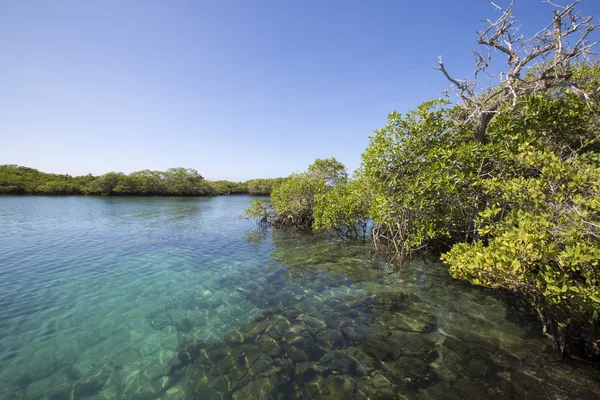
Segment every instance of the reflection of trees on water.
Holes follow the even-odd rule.
[[[208,199],[192,197],[147,197],[106,197],[100,198],[107,209],[105,213],[106,215],[122,218],[124,214],[129,218],[139,218],[153,221],[159,220],[161,216],[165,216],[169,220],[195,219],[209,204]],[[127,208],[131,208],[131,213],[127,213]]]
[[[267,239],[269,235],[269,231],[268,227],[263,225],[257,224],[257,228],[246,233],[246,240],[254,247],[258,247]]]

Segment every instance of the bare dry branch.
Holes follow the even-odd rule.
[[[597,41],[589,42],[590,35],[600,26],[591,16],[582,16],[580,12],[575,12],[575,8],[580,0],[576,0],[565,6],[555,4],[549,0],[542,1],[554,7],[552,22],[530,37],[519,34],[513,14],[515,0],[511,0],[505,9],[491,0],[487,0],[501,15],[495,21],[485,20],[487,27],[478,33],[477,43],[486,47],[487,57],[475,50],[475,67],[472,81],[453,78],[447,71],[440,56],[437,67],[452,84],[466,110],[467,122],[475,123],[475,141],[485,142],[485,130],[498,109],[508,101],[515,105],[521,96],[541,92],[559,87],[568,88],[588,101],[594,100],[599,91],[589,94],[577,87],[572,80],[571,67],[576,63],[593,55],[593,49],[598,45]],[[491,87],[484,88],[486,95],[482,97],[477,88],[479,73],[486,73],[491,61],[490,50],[499,51],[506,55],[508,70],[498,76],[499,83],[498,89],[491,91]]]

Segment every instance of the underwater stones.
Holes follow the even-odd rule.
[[[204,365],[198,367],[194,366],[189,368],[186,372],[185,381],[191,390],[195,392],[199,391],[203,387],[209,387],[208,383],[210,379],[211,371],[209,367]]]
[[[175,358],[177,354],[175,351],[169,350],[160,350],[158,353],[158,360],[163,367],[167,366],[171,359]]]
[[[196,308],[198,307],[198,303],[194,295],[188,295],[181,300],[181,304],[183,308],[187,310],[191,310]]]
[[[153,312],[148,314],[147,318],[149,321],[151,326],[157,330],[161,330],[172,323],[171,317],[168,313],[164,312]]]
[[[72,391],[68,389],[63,389],[65,390],[60,390],[56,391],[48,396],[46,400],[69,400],[73,398],[72,393]]]
[[[206,386],[202,386],[194,393],[194,397],[192,397],[192,399],[203,400],[221,400],[224,398],[222,393],[210,387]]]
[[[203,340],[195,338],[186,338],[182,340],[182,341],[179,347],[183,350],[193,355],[197,355],[200,351],[209,345]]]
[[[244,333],[250,336],[255,336],[261,333],[269,326],[270,322],[270,321],[264,319],[258,322],[250,322],[244,325],[241,329]]]
[[[297,319],[302,313],[298,310],[294,308],[291,308],[286,311],[285,310],[284,316],[288,318],[289,319]]]
[[[128,348],[118,353],[118,354],[113,357],[114,362],[122,366],[129,364],[138,360],[141,358],[141,354],[139,350],[134,348]]]
[[[263,378],[258,378],[252,381],[242,388],[236,391],[233,395],[233,400],[261,400],[269,398],[272,390],[274,389],[274,384],[275,378],[273,377],[265,378],[267,377],[261,377]]]
[[[363,340],[366,336],[364,329],[361,327],[344,325],[340,327],[339,331],[342,336],[346,342],[350,344],[359,342]]]
[[[232,329],[226,333],[224,337],[224,338],[227,343],[234,344],[239,344],[243,343],[246,339],[245,335],[237,329]]]
[[[339,327],[340,323],[342,320],[342,316],[338,313],[328,310],[324,308],[324,310],[323,308],[324,319],[327,323],[328,327],[332,329],[336,329]]]
[[[496,369],[492,361],[486,357],[480,356],[475,356],[469,360],[466,366],[463,371],[467,375],[471,378],[476,378],[483,379],[488,378],[495,375]]]
[[[317,361],[321,359],[326,353],[323,349],[316,345],[311,345],[306,351],[308,357],[310,361]]]
[[[175,325],[176,330],[180,332],[186,332],[190,331],[193,327],[193,322],[189,319],[187,317],[176,322]]]
[[[269,283],[273,283],[277,281],[283,282],[285,281],[283,272],[280,270],[278,270],[273,273],[265,278],[266,282]]]
[[[310,300],[309,299],[305,299],[296,304],[296,308],[302,312],[306,314],[310,314],[314,312],[314,306]]]
[[[293,339],[298,336],[303,336],[307,337],[312,338],[314,337],[314,333],[311,327],[307,325],[303,324],[297,324],[291,325],[283,335],[285,340],[288,341],[294,340]]]
[[[236,366],[232,368],[227,372],[227,376],[229,383],[228,389],[225,391],[228,391],[233,388],[238,386],[241,381],[248,375],[248,370],[245,366],[240,368],[237,364]]]
[[[113,371],[106,367],[98,371],[94,374],[86,376],[79,381],[75,386],[75,395],[77,398],[86,396],[90,396],[96,393],[102,389],[111,375]]]
[[[56,373],[45,377],[39,380],[34,381],[30,383],[27,387],[26,392],[26,399],[40,399],[44,398],[47,394],[53,391],[61,390],[66,390],[69,383],[69,379],[66,373],[62,372],[58,372]]]
[[[245,301],[241,302],[240,301],[239,308],[245,313],[249,313],[255,309],[254,305],[252,303]]]
[[[387,347],[387,353],[392,353],[395,357],[400,355],[423,358],[431,354],[431,350],[435,348],[435,344],[422,334],[418,333],[398,331],[394,331],[391,336],[386,338],[383,345]]]
[[[82,357],[75,363],[74,363],[71,369],[73,374],[80,377],[85,376],[89,374],[93,371],[101,367],[101,364],[95,362],[94,361],[84,357]]]
[[[148,365],[144,368],[142,373],[143,377],[149,381],[152,381],[161,377],[167,372],[162,364],[158,360],[154,360]]]
[[[222,346],[218,346],[220,347],[214,347],[206,350],[206,355],[208,359],[211,363],[216,365],[217,364],[226,357],[229,353],[228,349]]]
[[[277,316],[267,329],[271,337],[278,340],[286,334],[290,328],[291,324],[286,318],[281,316]]]
[[[242,286],[244,289],[251,293],[257,293],[263,291],[263,288],[255,282],[251,281]]]
[[[295,399],[294,387],[291,380],[291,374],[292,370],[284,367],[275,366],[262,372],[260,376],[255,377],[253,380],[247,381],[242,383],[243,387],[237,389],[233,394],[233,400],[240,400],[289,399]]]
[[[345,343],[343,336],[337,331],[328,329],[330,330],[324,330],[318,333],[317,334],[317,340],[320,346],[327,350],[335,349],[343,347]]]
[[[225,302],[220,298],[216,298],[212,297],[208,299],[205,304],[208,309],[215,309],[221,306]]]
[[[356,372],[357,364],[354,359],[344,352],[336,350],[337,351],[331,351],[325,354],[319,362],[319,366],[324,368],[329,371],[336,372],[343,372],[353,374]]]
[[[236,365],[236,361],[231,355],[227,355],[215,366],[216,368],[221,374],[224,373]]]
[[[357,363],[357,374],[362,376],[363,375],[368,375],[374,370],[378,368],[380,364],[379,362],[370,357],[358,347],[348,347],[345,351],[348,355],[352,357]]]
[[[189,361],[184,358],[184,361],[180,360],[182,359],[176,358],[178,359],[174,359],[170,360],[167,366],[167,375],[175,377],[181,375],[181,371],[183,371],[185,367],[189,362]]]
[[[161,399],[166,400],[184,400],[187,396],[185,391],[182,387],[174,386],[165,391],[165,392],[161,397]]]
[[[309,361],[309,357],[307,353],[307,352],[302,349],[292,346],[286,346],[285,352],[286,358],[295,363]]]
[[[230,315],[234,317],[238,317],[246,313],[243,310],[237,306],[233,306],[228,309],[229,316]]]
[[[229,390],[229,386],[230,384],[227,376],[220,374],[222,375],[210,376],[209,374],[209,378],[207,382],[209,387],[219,392],[226,392]]]
[[[252,364],[249,369],[250,373],[255,376],[268,369],[272,363],[272,358],[269,356],[265,354],[261,354]]]
[[[420,359],[411,357],[401,357],[398,359],[384,364],[385,375],[401,388],[413,390],[416,389],[421,389],[429,386],[439,378],[431,367],[427,363]]]
[[[406,322],[406,318],[401,313],[383,312],[379,318],[388,329],[392,330],[413,331],[412,327]]]
[[[301,382],[308,382],[312,381],[316,379],[318,375],[317,371],[314,366],[312,362],[301,362],[296,365],[294,371],[297,380]]]
[[[46,359],[42,360],[24,376],[21,379],[26,382],[37,381],[50,376],[58,372],[61,367],[61,362],[56,359]]]
[[[323,386],[324,391],[328,394],[327,398],[330,399],[341,400],[345,400],[354,399],[355,386],[351,379],[347,376],[338,375],[330,374],[325,380]]]
[[[258,345],[254,344],[250,344],[248,345],[243,347],[240,355],[244,355],[246,359],[247,364],[252,364],[263,352],[261,348]],[[278,345],[276,349],[279,349]]]
[[[248,322],[249,323],[254,324],[263,321],[267,318],[272,315],[272,312],[269,311],[269,315],[265,315],[266,311],[263,311],[263,312],[252,317]]]
[[[278,330],[274,329],[270,329],[269,331],[268,329],[268,335],[275,340],[280,340],[282,339],[282,335],[280,334]]]
[[[371,398],[375,398],[383,400],[390,400],[398,398],[396,392],[395,386],[389,381],[381,371],[376,371],[371,375],[370,379],[365,380],[365,385],[369,394],[371,395]]]
[[[195,299],[196,308],[203,311],[209,308],[209,303],[207,299],[203,297],[201,297]]]
[[[299,321],[309,326],[316,332],[326,328],[327,324],[323,321],[315,318],[309,315],[298,312],[300,314],[295,318]]]
[[[272,297],[268,299],[267,298],[266,304],[270,307],[274,307],[282,305],[281,299],[277,297]]]
[[[404,317],[404,321],[408,328],[403,330],[407,330],[426,333],[433,332],[437,329],[437,323],[436,318],[432,315],[422,310],[414,310],[414,313],[405,313]]]

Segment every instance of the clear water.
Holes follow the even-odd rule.
[[[237,218],[253,199],[248,197],[174,198],[0,197],[0,398],[13,399],[289,399],[486,399],[600,399],[600,384],[591,368],[554,360],[538,332],[540,328],[494,294],[450,279],[437,261],[415,260],[400,275],[390,273],[370,253],[368,244],[343,242],[311,235],[262,231],[252,222]]]

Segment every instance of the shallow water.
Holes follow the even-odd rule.
[[[434,260],[411,261],[401,275],[389,273],[370,253],[368,244],[348,243],[309,235],[264,231],[237,216],[254,199],[246,197],[182,198],[0,197],[0,398],[14,399],[187,399],[367,399],[587,399],[600,398],[600,383],[589,368],[555,361],[539,334],[539,327],[493,293],[451,280],[442,266]]]

